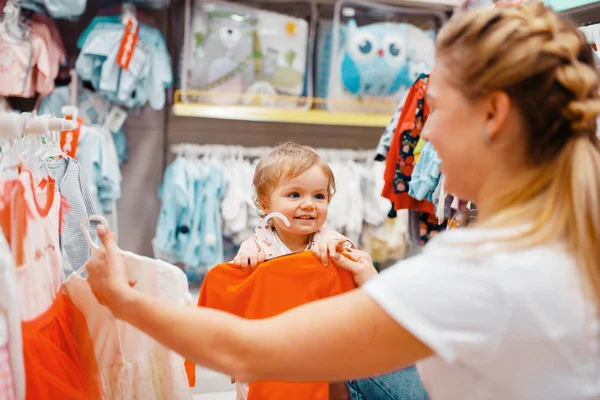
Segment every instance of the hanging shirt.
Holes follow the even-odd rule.
[[[13,261],[11,251],[3,234],[0,231],[0,399],[5,398],[12,400],[23,399],[25,395],[25,378],[22,347],[21,318],[16,279],[16,267]],[[15,397],[10,397],[11,393]]]
[[[32,174],[26,171],[20,174],[18,180],[23,189],[25,209],[19,210],[27,215],[27,233],[23,236],[10,238],[15,242],[22,242],[24,250],[24,263],[16,269],[16,287],[19,299],[27,299],[20,303],[20,313],[22,337],[22,345],[18,351],[22,355],[26,379],[25,384],[26,400],[41,400],[69,399],[78,400],[96,400],[98,391],[95,382],[98,374],[86,324],[79,311],[64,296],[60,291],[63,269],[59,245],[59,225],[61,205],[61,198],[51,178],[42,189],[35,187]]]
[[[422,74],[410,89],[398,123],[386,162],[386,167],[384,176],[385,184],[382,192],[382,196],[392,201],[395,210],[402,209],[410,209],[435,214],[433,204],[428,201],[418,201],[409,195],[409,184],[414,167],[414,150],[419,140],[422,128],[429,114],[429,108],[425,100],[425,95],[428,85],[429,78],[428,74]]]
[[[156,235],[153,242],[155,256],[170,262],[181,262],[188,267],[207,269],[223,261],[223,241],[220,203],[226,189],[226,183],[221,167],[197,160],[189,160],[179,156],[166,170],[163,181],[159,189],[159,196],[162,202],[161,211],[157,224]]]
[[[25,9],[31,10],[51,17],[55,19],[64,19],[75,20],[85,12],[87,0],[19,0],[19,6]]]
[[[422,151],[413,171],[409,185],[409,195],[418,200],[422,200],[426,199],[432,201],[432,196],[438,185],[440,178],[440,167],[441,160],[438,158],[437,153],[430,141],[423,146]]]
[[[63,277],[63,267],[59,244],[59,226],[61,203],[61,198],[53,179],[49,179],[49,183],[42,189],[35,187],[31,172],[24,172],[20,174],[19,179],[24,189],[24,200],[27,208],[25,212],[30,215],[27,222],[27,233],[23,238],[14,238],[23,242],[24,252],[24,265],[17,267],[17,288],[20,299],[28,299],[20,304],[22,320],[33,320],[45,312],[53,302],[60,287]]]
[[[197,306],[218,309],[248,319],[261,319],[275,316],[295,307],[324,298],[337,295],[354,289],[355,285],[352,275],[348,272],[331,266],[326,269],[310,251],[273,259],[262,264],[253,271],[245,271],[228,263],[218,265],[209,271],[203,282]],[[307,400],[329,400],[329,383],[294,383],[265,381],[249,384],[248,400],[278,400],[282,399]],[[186,367],[191,386],[195,386],[195,366],[187,360]]]
[[[80,86],[77,95],[77,105],[79,113],[79,117],[83,119],[84,125],[96,125],[103,126],[110,110],[110,102],[100,95]],[[56,88],[53,92],[41,100],[38,112],[40,115],[47,114],[53,114],[58,118],[63,118],[62,107],[70,104],[71,100],[70,86],[61,86]],[[127,146],[127,139],[122,126],[117,132],[113,134],[113,139],[119,160],[119,164],[123,164],[128,159]]]
[[[0,95],[5,96],[14,96],[26,98],[34,97],[37,90],[42,90],[44,96],[51,87],[42,85],[41,88],[36,87],[36,77],[39,75],[51,79],[52,70],[51,63],[52,58],[48,52],[48,48],[43,38],[35,31],[29,31],[26,38],[22,39],[17,39],[4,32],[4,28],[2,28],[3,33],[0,37]]]
[[[380,138],[376,151],[375,159],[378,161],[382,161],[386,159],[394,136],[394,132],[398,124],[399,119],[405,102],[408,94],[407,90],[406,93],[398,104],[392,118],[384,130]]]
[[[93,200],[88,190],[88,186],[80,165],[74,158],[65,157],[54,161],[46,160],[43,167],[46,172],[57,182],[57,186],[60,192],[70,206],[70,212],[64,217],[65,223],[60,236],[60,249],[62,253],[65,271],[65,277],[82,266],[90,258],[90,251],[87,242],[81,232],[80,223],[82,219],[97,214]],[[97,242],[97,232],[88,223],[88,229],[93,239]]]
[[[160,344],[141,331],[126,323],[115,319],[109,309],[99,304],[86,281],[77,274],[72,274],[66,281],[64,286],[73,303],[83,312],[94,344],[94,349],[99,368],[103,400],[128,400],[132,399],[149,400],[192,400],[192,394],[187,384],[183,358]],[[188,282],[185,275],[179,268],[161,261],[140,256],[127,252],[123,252],[126,268],[129,276],[137,281],[136,289],[144,294],[177,304],[189,304]]]
[[[116,60],[124,32],[124,28],[119,15],[115,16],[96,16],[80,37],[78,41],[78,46],[81,50],[75,65],[77,71],[81,79],[91,82],[94,88],[110,101],[129,108],[142,107],[148,102],[153,109],[163,109],[166,99],[165,90],[172,85],[173,77],[171,66],[171,59],[162,33],[155,27],[140,23],[137,44],[132,56],[128,69],[121,69]]]

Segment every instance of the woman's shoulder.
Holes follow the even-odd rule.
[[[527,226],[519,226],[508,228],[497,229],[479,228],[462,228],[446,231],[433,238],[424,249],[424,254],[437,254],[442,253],[449,257],[456,257],[462,259],[474,259],[487,260],[491,258],[506,257],[522,259],[532,257],[539,259],[543,259],[556,257],[573,259],[568,253],[564,243],[557,241],[539,244],[527,245]]]

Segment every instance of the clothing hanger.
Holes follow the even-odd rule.
[[[67,157],[60,146],[59,132],[54,130],[50,132],[51,141],[50,144],[46,149],[46,153],[45,151],[43,158],[48,159],[58,159],[62,158]]]
[[[2,23],[3,33],[7,34],[2,36],[6,39],[19,41],[25,39],[27,32],[28,34],[29,29],[26,25],[21,23],[20,18],[20,14],[21,8],[16,0],[8,0],[3,9]]]
[[[287,227],[291,226],[290,221],[282,213],[276,212],[274,212],[269,214],[262,220],[261,225],[261,229],[256,233],[258,237],[259,241],[264,241],[268,242],[268,240],[265,232],[267,231],[267,222],[276,217],[277,217],[282,220]]]
[[[91,252],[91,257],[97,256],[100,251],[101,251],[101,247],[96,245],[91,238],[88,226],[92,226],[92,222],[96,222],[105,226],[108,231],[109,226],[107,220],[102,216],[97,215],[93,215],[88,217],[84,218],[80,221],[80,227],[82,231],[83,235],[87,242]],[[86,263],[74,273],[80,276],[84,272],[86,268]]]

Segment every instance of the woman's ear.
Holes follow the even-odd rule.
[[[488,95],[484,103],[486,113],[485,132],[489,139],[493,141],[500,133],[503,127],[506,123],[511,110],[512,102],[508,94],[503,91],[495,91]]]

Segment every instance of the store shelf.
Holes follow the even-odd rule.
[[[273,122],[300,124],[346,126],[379,127],[385,127],[390,121],[392,113],[386,114],[364,114],[344,112],[329,112],[325,110],[317,110],[315,109],[307,110],[276,109],[234,106],[229,107],[180,103],[175,103],[171,112],[176,116],[251,121]]]
[[[461,2],[460,0],[382,0],[386,3],[400,5],[411,5],[423,7],[446,7],[450,8],[459,6]]]
[[[553,4],[549,1],[545,1],[561,14],[569,19],[577,25],[587,25],[600,22],[600,2],[596,1],[582,0],[573,0],[568,6],[564,3],[557,4]]]
[[[433,10],[450,10],[460,5],[462,0],[376,0],[379,2],[391,5],[400,6],[412,7],[427,8]],[[335,3],[335,0],[317,0],[318,3],[331,4]]]
[[[566,13],[585,7],[587,8],[598,7],[599,5],[597,0],[544,0],[544,3],[551,6],[557,11],[562,11]]]

